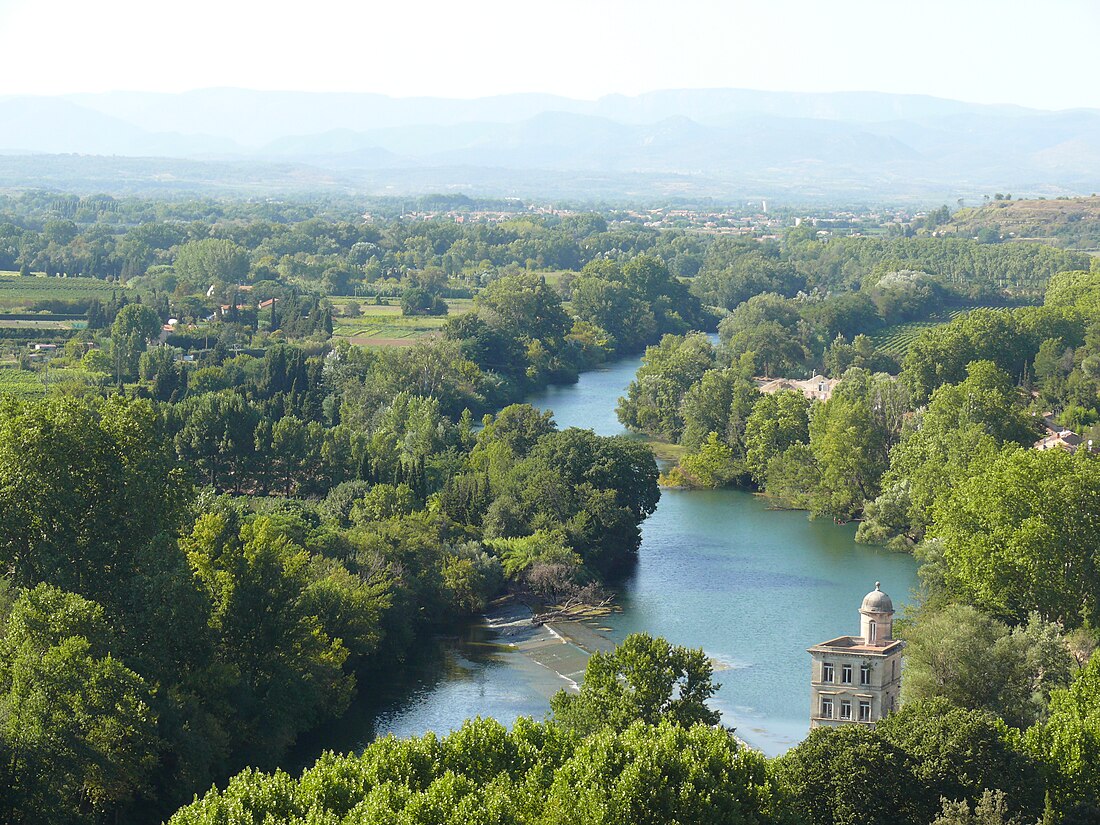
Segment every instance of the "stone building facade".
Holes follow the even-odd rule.
[[[904,642],[891,637],[894,612],[891,599],[880,588],[880,583],[876,582],[875,589],[864,598],[859,611],[861,616],[860,636],[842,636],[808,648],[812,658],[811,693],[811,728],[849,724],[863,724],[873,727],[876,722],[898,707]]]

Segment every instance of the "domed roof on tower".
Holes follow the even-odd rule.
[[[880,582],[875,582],[875,589],[866,595],[863,600],[860,608],[861,612],[884,613],[892,613],[894,609],[890,597],[880,589]]]

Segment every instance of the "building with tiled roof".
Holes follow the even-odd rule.
[[[808,379],[804,380],[759,377],[753,379],[759,392],[766,394],[771,394],[783,390],[790,390],[801,392],[807,399],[825,402],[829,400],[835,387],[839,383],[839,379],[827,378],[821,375],[815,375]]]

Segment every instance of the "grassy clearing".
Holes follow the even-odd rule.
[[[688,451],[686,447],[682,445],[660,440],[654,438],[647,437],[643,440],[650,448],[658,459],[673,461],[679,461]]]
[[[470,298],[451,298],[445,299],[451,315],[456,315],[465,313],[471,311],[474,307],[474,299]]]
[[[348,304],[358,304],[362,316],[379,314],[394,315],[400,315],[402,311],[398,299],[390,299],[393,303],[382,305],[376,305],[365,299],[349,297],[330,297],[329,300],[337,311],[342,315],[346,313]],[[449,298],[445,300],[450,314],[462,314],[473,309],[474,302],[472,298]]]
[[[339,337],[402,339],[422,337],[438,331],[446,321],[446,317],[436,317],[418,316],[408,317],[390,313],[371,313],[355,319],[342,319],[334,326],[333,335]]]
[[[404,316],[398,306],[385,306],[361,305],[362,314],[356,318],[338,317],[333,330],[333,337],[350,339],[355,344],[380,347],[391,346],[409,346],[417,340],[439,332],[449,317],[470,311],[474,305],[471,299],[449,299],[447,303],[450,310],[450,316]]]
[[[346,315],[348,304],[357,304],[360,308],[360,317],[370,315],[401,315],[401,308],[397,303],[386,305],[376,305],[363,299],[339,297],[335,298],[328,298],[337,312],[342,316]]]
[[[536,274],[542,275],[548,284],[557,287],[566,276],[575,276],[579,273],[569,270],[549,270],[551,271],[537,272]]]

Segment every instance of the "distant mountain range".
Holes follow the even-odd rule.
[[[514,95],[470,100],[212,89],[178,94],[136,93],[0,98],[0,155],[88,155],[97,158],[0,158],[0,185],[110,188],[112,168],[126,168],[116,183],[122,189],[223,186],[276,189],[336,188],[352,192],[412,193],[461,189],[472,194],[571,197],[784,197],[793,200],[909,198],[919,200],[978,198],[992,190],[1044,196],[1100,191],[1100,110],[1051,111],[971,104],[924,96],[859,93],[806,94],[714,89],[666,91],[585,101],[545,95]]]

